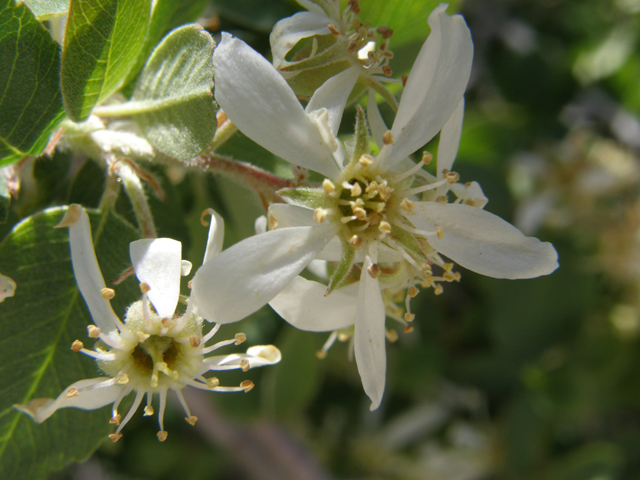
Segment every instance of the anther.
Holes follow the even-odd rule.
[[[67,391],[66,396],[67,398],[71,398],[75,397],[79,395],[79,392],[77,387],[72,387]]]
[[[382,70],[385,77],[391,77],[393,74],[392,70],[388,65],[384,65],[383,67],[382,65]]]
[[[443,288],[441,284],[436,284],[435,288],[434,289],[434,294],[436,295],[440,295],[442,292],[443,294]]]
[[[140,289],[143,294],[145,294],[149,292],[150,290],[150,286],[146,283],[144,282],[140,284]]]
[[[350,339],[350,335],[347,333],[339,333],[338,336],[338,340],[341,342],[345,342],[349,340]]]
[[[370,166],[373,162],[373,158],[371,155],[367,154],[363,154],[359,159],[359,164],[363,166],[364,167]]]
[[[316,357],[321,360],[326,358],[327,354],[328,353],[324,350],[320,350],[316,352]]]
[[[460,178],[459,174],[455,172],[450,172],[445,175],[446,180],[447,179],[448,184],[455,184]]]
[[[412,212],[414,210],[415,204],[411,201],[406,198],[404,198],[400,204],[400,207],[404,210],[408,212]]]
[[[361,236],[357,235],[353,235],[349,240],[349,242],[352,246],[357,247],[361,246],[363,242],[363,240]]]
[[[387,339],[390,343],[393,343],[397,341],[398,339],[398,335],[396,330],[389,330],[385,332],[385,335]]]
[[[368,273],[372,278],[377,279],[380,274],[382,269],[381,268],[378,264],[373,264],[367,268]]]
[[[325,193],[329,194],[335,191],[335,184],[330,180],[325,178],[322,183],[323,191],[324,189]]]
[[[449,272],[445,272],[442,276],[445,281],[450,282],[454,281],[455,279],[455,275]]]
[[[250,368],[250,364],[248,360],[244,359],[240,361],[240,366],[243,372],[247,372]]]
[[[436,230],[436,235],[438,239],[442,239],[444,235],[444,229],[441,227],[437,227]]]
[[[83,343],[81,341],[77,340],[76,340],[72,343],[71,348],[72,350],[77,353],[81,351],[84,347]]]
[[[352,12],[356,14],[358,14],[360,13],[360,9],[358,0],[349,0],[348,5]]]
[[[189,338],[189,343],[192,348],[196,348],[200,345],[201,341],[199,336],[195,335],[191,335]]]
[[[470,199],[467,199],[463,201],[463,204],[470,206],[476,206],[476,202],[474,200]]]
[[[404,314],[404,319],[408,322],[412,322],[415,318],[415,314],[413,314],[408,312]]]
[[[362,193],[362,189],[359,183],[354,183],[353,187],[351,189],[351,193],[352,197],[359,197]]]
[[[108,437],[111,441],[115,443],[116,442],[121,438],[122,438],[122,434],[120,433],[116,433],[118,434],[109,434]]]
[[[340,36],[340,32],[336,26],[337,25],[331,24],[327,25],[327,27],[330,31],[330,32],[336,36]]]
[[[143,416],[151,416],[154,414],[154,410],[152,406],[150,405],[148,405],[144,407],[144,411]]]
[[[422,157],[422,162],[424,162],[424,165],[429,165],[433,158],[432,154],[426,151],[424,151]]]
[[[215,388],[215,387],[219,386],[219,379],[216,377],[211,377],[207,379],[206,380],[207,385],[211,388]]]
[[[378,228],[379,231],[385,234],[387,234],[391,232],[391,226],[389,223],[389,222],[383,220],[383,221],[380,222]]]
[[[165,431],[159,431],[157,434],[157,436],[160,442],[164,442],[167,438],[168,437],[168,433]]]
[[[411,298],[412,298],[416,297],[419,293],[419,290],[414,285],[407,290],[407,296]]]
[[[98,338],[101,332],[100,328],[94,325],[89,325],[87,326],[88,336],[91,338]]]
[[[191,425],[194,426],[198,419],[196,416],[190,415],[192,416],[186,417],[185,416],[185,420]]]
[[[240,383],[240,387],[243,388],[245,393],[249,392],[250,390],[254,388],[254,383],[250,380],[245,380]]]
[[[451,272],[454,266],[454,264],[450,262],[442,264],[442,268],[447,272]]]
[[[129,382],[129,378],[127,374],[125,373],[122,374],[117,376],[116,379],[117,383],[123,385],[128,383]]]
[[[383,135],[383,141],[384,145],[390,145],[394,143],[393,133],[392,135],[391,131],[386,131]]]
[[[459,282],[461,278],[461,276],[460,272],[455,272],[454,275],[454,280],[457,282]]]
[[[354,216],[359,220],[363,221],[367,219],[366,211],[361,207],[356,207],[352,209],[353,211]]]
[[[100,292],[103,299],[106,300],[110,300],[114,298],[115,296],[115,292],[113,289],[107,288],[102,288]]]
[[[406,334],[411,333],[414,329],[415,328],[411,325],[408,325],[404,327],[403,332]]]
[[[326,219],[328,215],[328,211],[325,209],[319,207],[314,210],[313,216],[314,220],[318,223],[323,223]]]
[[[245,341],[246,341],[246,334],[242,333],[237,333],[235,336],[235,345],[239,345]]]
[[[393,30],[387,26],[383,25],[377,28],[377,33],[378,33],[385,39],[386,39],[390,38],[393,34]]]
[[[138,337],[140,343],[144,343],[150,336],[150,335],[143,332],[142,331],[138,331],[137,333],[137,337]]]
[[[120,425],[121,417],[121,416],[122,415],[118,414],[114,416],[109,420],[109,423],[117,425]]]
[[[436,202],[441,204],[445,204],[448,203],[447,197],[443,195],[436,197]]]
[[[402,75],[401,78],[403,87],[405,87],[408,79],[407,75]]]

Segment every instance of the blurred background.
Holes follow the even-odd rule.
[[[640,0],[472,0],[451,2],[449,11],[464,14],[476,47],[457,168],[463,181],[478,180],[490,202],[485,208],[556,247],[561,267],[549,277],[516,281],[488,279],[462,269],[462,282],[447,284],[441,296],[426,290],[413,300],[415,330],[387,346],[388,364],[386,396],[379,410],[371,412],[354,363],[348,362],[348,345],[337,341],[323,361],[316,356],[329,335],[296,331],[266,307],[243,322],[222,328],[221,339],[243,330],[251,344],[275,343],[283,352],[282,363],[259,372],[220,375],[225,385],[251,377],[257,387],[248,395],[206,394],[185,390],[185,395],[199,421],[194,428],[185,422],[180,407],[170,404],[166,417],[167,443],[157,442],[155,419],[135,415],[118,443],[104,442],[90,459],[51,476],[55,480],[399,479],[474,480],[640,480],[640,43]],[[197,266],[204,250],[205,235],[198,219],[203,208],[214,206],[227,220],[226,246],[253,233],[253,220],[264,212],[253,192],[212,175],[168,169],[155,171],[170,202],[151,198],[160,236],[176,237]],[[269,58],[269,33],[275,22],[301,9],[293,0],[198,0],[191,6],[201,12],[199,20],[215,37],[222,30],[234,33]],[[391,26],[394,77],[407,73],[429,30],[426,19],[438,2],[429,0],[361,1],[361,20]],[[78,160],[57,151],[57,163],[40,158],[33,163],[32,189],[26,180],[13,221],[59,201],[69,189],[67,167]],[[290,178],[290,167],[238,134],[220,152],[252,163]],[[345,114],[344,133],[352,132],[354,108]],[[89,207],[100,199],[83,191],[81,201]],[[88,162],[82,167],[100,175],[100,168]],[[393,113],[382,109],[388,121]]]

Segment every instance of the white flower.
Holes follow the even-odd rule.
[[[115,315],[109,301],[114,295],[114,291],[106,287],[95,256],[88,217],[80,205],[71,205],[59,226],[69,226],[71,257],[76,281],[96,325],[87,326],[89,338],[98,339],[94,350],[88,349],[77,339],[70,348],[93,358],[106,376],[78,381],[67,388],[56,399],[40,398],[15,407],[41,423],[59,409],[71,407],[90,410],[113,404],[111,423],[118,425],[116,432],[108,436],[115,442],[122,436],[120,432],[136,411],[146,394],[145,416],[153,414],[152,400],[154,393],[159,395],[159,440],[164,441],[168,435],[162,426],[168,390],[173,390],[184,408],[187,422],[193,425],[198,418],[191,414],[181,392],[183,387],[190,386],[207,391],[228,392],[248,391],[254,386],[250,380],[243,381],[238,387],[221,387],[216,377],[205,378],[204,374],[209,371],[239,369],[246,371],[250,368],[278,363],[281,357],[279,350],[271,345],[250,347],[245,354],[204,356],[223,346],[242,343],[246,338],[244,334],[236,334],[234,339],[220,342],[209,347],[205,345],[217,332],[219,325],[214,326],[206,335],[202,331],[203,320],[198,314],[197,307],[190,298],[183,315],[175,311],[179,300],[180,277],[189,273],[192,264],[181,259],[181,242],[166,238],[137,240],[130,244],[130,253],[134,272],[141,283],[142,299],[132,304],[126,312],[124,323]],[[204,262],[208,261],[221,251],[224,225],[221,218],[212,210],[207,210],[211,215],[211,224]],[[122,398],[135,391],[134,403],[123,420],[117,410]]]
[[[193,295],[206,318],[224,323],[240,320],[271,300],[286,287],[295,289],[290,308],[302,312],[310,305],[316,314],[312,326],[299,315],[284,315],[301,328],[323,331],[355,325],[354,344],[355,356],[365,391],[372,401],[372,408],[378,408],[384,390],[385,360],[385,307],[379,284],[433,287],[438,294],[442,289],[441,283],[460,279],[458,272],[452,272],[453,263],[445,262],[440,253],[472,271],[498,278],[531,278],[550,273],[557,268],[557,255],[552,245],[525,236],[509,223],[481,209],[487,201],[477,183],[458,184],[459,176],[450,171],[457,152],[463,116],[463,95],[470,73],[473,51],[470,33],[462,17],[445,15],[446,6],[439,6],[428,18],[432,31],[421,50],[410,75],[391,130],[387,131],[376,108],[370,109],[369,121],[374,138],[382,148],[375,158],[369,153],[368,129],[361,110],[357,116],[355,141],[344,150],[336,138],[346,99],[341,92],[320,87],[304,111],[293,92],[269,63],[242,42],[225,34],[214,54],[216,99],[230,119],[246,136],[293,164],[314,170],[327,177],[320,188],[297,188],[279,192],[290,204],[272,205],[269,212],[275,230],[241,241],[198,270],[193,282]],[[318,304],[318,289],[311,284],[288,284],[315,258],[338,262],[327,291],[336,299]],[[436,178],[420,168],[432,158],[427,152],[417,165],[406,158],[441,131]],[[346,282],[354,264],[362,262],[356,302],[341,299],[336,288]],[[323,308],[341,308],[343,315],[323,314]],[[441,274],[432,272],[432,264],[441,268]],[[449,191],[457,198],[448,204]],[[376,103],[370,92],[370,106]]]
[[[340,0],[297,0],[299,4],[308,10],[284,19],[276,23],[270,37],[274,66],[289,82],[296,94],[309,97],[321,85],[331,77],[332,88],[341,90],[341,94],[349,96],[358,81],[378,90],[393,107],[397,107],[395,100],[382,83],[401,81],[388,79],[393,74],[388,64],[393,55],[389,48],[389,44],[393,31],[385,26],[376,27],[363,25],[357,15],[360,11],[357,0],[350,1],[346,8],[341,9]],[[286,59],[295,47],[297,51],[293,59]],[[310,38],[307,45],[300,47],[299,42]],[[364,87],[357,91],[364,94]]]

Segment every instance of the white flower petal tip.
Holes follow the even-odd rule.
[[[205,209],[201,215],[201,222],[203,226],[209,226],[209,229],[203,265],[216,256],[222,251],[224,238],[224,220],[219,214],[212,209]],[[210,216],[209,222],[204,219],[206,215]]]
[[[180,289],[180,279],[183,268],[181,257],[181,243],[175,240],[166,238],[158,239],[144,239],[135,241],[130,244],[130,255],[135,273],[140,282],[149,285],[148,297],[161,318],[173,318],[178,301]]]
[[[79,219],[82,211],[82,207],[78,204],[71,204],[68,208],[60,222],[53,227],[57,229],[60,228],[68,227],[76,223]]]
[[[475,207],[457,204],[440,204],[436,202],[416,202],[414,211],[405,215],[420,230],[434,231],[439,227],[442,233],[428,238],[429,244],[439,252],[464,267],[477,273],[495,278],[516,279],[527,279],[549,274],[558,268],[557,253],[551,244],[525,235],[515,227],[497,216]]]
[[[15,281],[9,277],[4,275],[0,274],[0,303],[2,303],[6,298],[14,296],[16,291],[17,286]]]
[[[250,347],[247,351],[247,355],[253,359],[251,363],[255,362],[255,366],[260,366],[273,365],[278,363],[281,361],[282,357],[280,350],[273,345],[261,345]]]
[[[186,260],[181,260],[181,276],[185,276],[189,275],[192,269],[192,263]]]
[[[112,384],[111,379],[106,377],[98,377],[100,378],[82,380],[73,384],[63,391],[56,399],[44,398],[33,399],[25,404],[19,405],[13,405],[14,408],[28,415],[37,423],[43,422],[59,409],[64,408],[77,408],[87,410],[94,410],[115,402],[125,386],[118,384]],[[100,386],[106,382],[108,386],[102,387]]]

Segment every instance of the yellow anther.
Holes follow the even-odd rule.
[[[195,416],[192,415],[188,417],[185,417],[185,419],[189,424],[193,426],[197,422],[198,418]]]
[[[144,407],[144,411],[143,416],[151,416],[154,414],[154,410],[152,406],[150,405],[148,405]]]
[[[121,417],[121,416],[122,415],[118,414],[114,416],[109,420],[109,423],[117,425],[120,425]]]
[[[457,282],[459,282],[461,278],[461,276],[460,272],[455,272],[454,275],[454,280]]]
[[[138,338],[140,343],[144,343],[150,336],[150,335],[145,333],[141,331],[138,331],[136,334]]]
[[[368,193],[373,197],[374,196],[378,193],[378,183],[374,180],[369,183],[365,189],[365,192]]]
[[[436,198],[436,202],[439,203],[444,204],[448,203],[448,200],[446,196],[442,195]]]
[[[362,189],[359,183],[356,182],[351,189],[351,193],[352,197],[357,197],[361,195],[362,193]]]
[[[398,334],[396,330],[387,330],[385,333],[387,340],[392,343],[396,342],[398,339]]]
[[[434,285],[434,279],[430,277],[429,277],[425,279],[424,280],[421,284],[422,287],[424,288],[428,288]]]
[[[325,209],[321,208],[316,208],[313,213],[313,217],[315,222],[319,223],[323,223],[327,217],[329,212]]]
[[[76,340],[72,343],[71,348],[75,353],[80,352],[84,347],[83,343],[81,341],[77,340]]]
[[[350,339],[350,335],[347,333],[339,333],[338,336],[338,340],[341,342],[345,342],[349,340]]]
[[[449,263],[444,263],[442,267],[446,272],[451,272],[454,266],[454,263],[448,262]]]
[[[67,398],[71,398],[75,397],[79,395],[79,392],[77,387],[72,387],[67,391],[66,396]]]
[[[340,35],[340,31],[338,30],[337,26],[333,24],[328,24],[327,27],[333,35],[338,36]]]
[[[363,154],[359,159],[358,161],[361,166],[366,167],[370,166],[373,162],[373,158],[371,155],[367,154]]]
[[[447,179],[447,183],[451,184],[455,184],[460,178],[459,174],[455,172],[450,172],[446,174],[445,177]]]
[[[352,246],[357,247],[361,246],[363,242],[363,240],[361,236],[357,235],[353,235],[349,240],[349,242]]]
[[[385,77],[391,77],[393,74],[392,69],[387,65],[383,65],[385,66],[382,66],[383,73]]]
[[[367,268],[368,273],[372,278],[377,279],[381,272],[381,267],[377,264],[373,264]]]
[[[164,442],[167,438],[168,437],[168,433],[165,431],[159,431],[157,434],[157,436],[160,442]]]
[[[140,289],[143,294],[145,294],[149,292],[150,290],[150,286],[146,283],[144,282],[140,284]]]
[[[235,345],[238,345],[242,343],[247,340],[246,334],[242,333],[236,333],[235,336]]]
[[[122,434],[120,433],[116,434],[109,434],[108,437],[111,441],[115,443],[116,442],[121,438],[122,438]]]
[[[408,322],[412,322],[415,318],[415,314],[414,314],[407,312],[404,315],[404,319]]]
[[[383,233],[387,234],[391,232],[391,226],[389,223],[389,222],[382,220],[384,221],[381,221],[378,227],[378,230]]]
[[[353,214],[357,219],[362,221],[366,220],[367,216],[366,211],[361,207],[357,206],[352,209],[353,210]]]
[[[335,191],[335,184],[330,180],[325,178],[322,183],[322,187],[325,192],[325,193],[329,194]]]
[[[244,359],[240,361],[240,366],[242,370],[243,371],[245,372],[249,370],[250,368],[250,362],[246,359]]]
[[[164,373],[168,371],[168,366],[166,362],[157,362],[155,365],[158,371],[162,372]]]
[[[216,377],[211,377],[207,379],[206,380],[207,385],[211,388],[215,388],[215,387],[219,386],[219,379]]]
[[[411,286],[407,291],[407,296],[411,298],[412,298],[416,297],[419,293],[419,289],[414,286]]]
[[[392,131],[386,131],[383,135],[383,141],[384,145],[390,145],[394,143],[394,138],[392,133],[390,132]]]
[[[245,393],[249,392],[250,390],[254,388],[254,383],[250,380],[245,380],[240,383],[240,387],[243,388]]]
[[[473,200],[471,199],[467,199],[463,201],[463,204],[474,207],[476,206],[476,202]]]
[[[106,300],[110,300],[114,298],[115,296],[115,292],[113,289],[107,288],[102,288],[100,292],[103,299]]]
[[[448,282],[451,282],[455,280],[455,275],[449,272],[445,272],[442,277],[443,277],[444,280]]]
[[[437,237],[438,239],[442,239],[444,235],[444,229],[441,227],[437,227],[436,230]]]
[[[101,332],[100,328],[94,325],[89,325],[88,327],[87,325],[88,336],[91,338],[98,338]]]
[[[406,334],[411,333],[414,329],[415,328],[411,325],[408,325],[404,327],[403,332]]]
[[[327,352],[324,350],[320,350],[316,352],[316,354],[317,358],[323,360],[321,359],[325,359],[327,355]]]
[[[422,161],[424,164],[425,165],[429,165],[433,158],[432,154],[426,151],[424,151],[422,157]]]
[[[434,289],[434,291],[435,295],[439,295],[443,292],[443,288],[441,284],[437,284]]]
[[[400,207],[404,210],[408,212],[412,212],[414,209],[415,205],[413,202],[406,198],[404,198],[400,204]]]
[[[127,374],[125,373],[122,374],[117,376],[116,379],[117,383],[123,385],[128,383],[129,382],[129,378]]]
[[[199,336],[195,335],[191,335],[189,338],[189,343],[192,348],[196,348],[200,345],[201,341]]]

